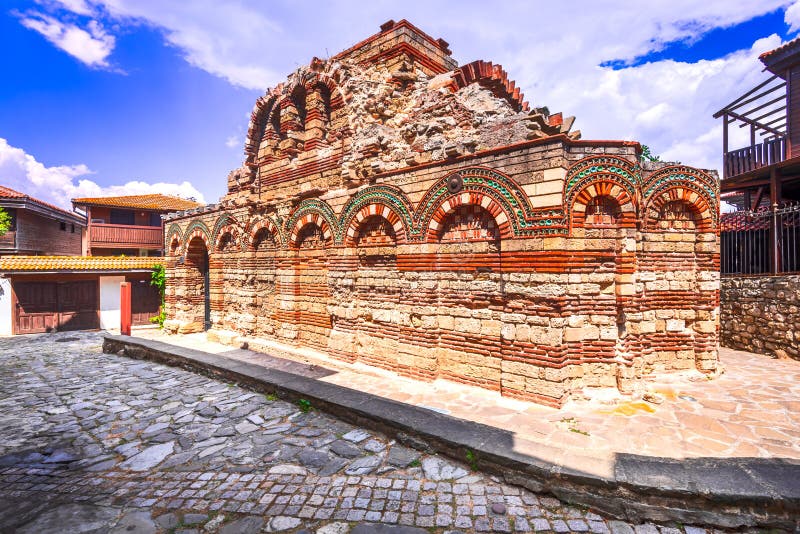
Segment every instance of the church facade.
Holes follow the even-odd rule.
[[[377,34],[326,60],[314,59],[256,101],[248,131],[244,165],[228,175],[228,191],[218,204],[171,215],[164,226],[167,260],[166,329],[172,332],[209,331],[209,335],[258,348],[260,342],[311,348],[348,362],[359,361],[422,380],[445,378],[498,391],[504,395],[556,406],[583,387],[616,387],[628,392],[651,371],[696,369],[708,374],[717,371],[719,318],[718,180],[714,174],[687,166],[641,162],[641,145],[628,141],[586,141],[572,127],[574,118],[529,105],[501,67],[481,60],[459,67],[443,39],[434,39],[406,21],[388,21]]]

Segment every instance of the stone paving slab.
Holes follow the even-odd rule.
[[[590,390],[585,399],[575,399],[559,410],[504,397],[494,392],[444,380],[424,383],[361,364],[346,364],[309,349],[296,349],[273,343],[268,345],[250,340],[250,346],[262,346],[270,355],[211,342],[202,334],[167,336],[155,329],[136,336],[227,356],[231,358],[297,374],[437,411],[499,428],[513,428],[519,447],[549,445],[561,451],[567,450],[598,458],[593,467],[601,473],[614,467],[603,460],[617,453],[676,458],[710,457],[779,458],[800,459],[800,361],[776,360],[765,356],[722,348],[721,359],[725,372],[712,380],[697,372],[663,374],[652,377],[646,389],[633,397],[622,397],[614,391]],[[654,402],[641,401],[644,393]],[[627,428],[636,428],[638,432],[628,432]]]
[[[605,454],[601,451],[578,453],[575,447],[562,447],[517,437],[513,432],[367,393],[280,369],[285,367],[303,373],[303,364],[260,355],[245,358],[242,351],[214,354],[153,340],[134,339],[122,336],[106,336],[105,350],[115,352],[123,350],[129,356],[145,358],[221,375],[262,391],[274,391],[289,399],[307,398],[327,411],[352,422],[381,430],[412,446],[442,453],[463,460],[468,455],[483,469],[503,476],[507,482],[520,485],[537,492],[546,491],[568,501],[590,506],[614,516],[633,520],[650,519],[662,521],[699,522],[729,527],[759,525],[792,528],[800,512],[800,501],[797,497],[800,474],[800,462],[789,458],[728,458],[701,457],[682,459],[624,453]],[[635,436],[640,430],[625,430],[627,436]],[[319,373],[319,364],[304,367]],[[324,377],[333,376],[336,371],[329,369]],[[386,382],[378,380],[380,384],[392,389]],[[247,361],[257,358],[258,364]]]
[[[321,534],[384,532],[406,534],[477,532],[582,532],[626,534],[706,534],[707,529],[678,524],[634,523],[611,520],[591,508],[572,505],[504,482],[500,477],[472,471],[470,466],[410,448],[383,433],[333,417],[312,406],[288,402],[221,380],[175,367],[101,353],[101,336],[93,332],[69,333],[0,339],[0,532],[37,534],[87,532],[123,534],[299,532]]]

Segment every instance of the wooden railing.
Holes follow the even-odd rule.
[[[767,166],[784,161],[786,158],[786,140],[783,136],[778,138],[766,140],[762,143],[729,152],[725,155],[724,170],[724,178],[729,178],[742,174]]]
[[[161,227],[107,224],[91,224],[90,238],[92,247],[105,246],[119,248],[156,248],[161,249],[163,242],[163,231]]]

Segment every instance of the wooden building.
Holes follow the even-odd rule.
[[[800,315],[797,310],[800,303],[800,37],[760,55],[764,68],[763,81],[713,115],[723,120],[723,177],[721,183],[721,198],[730,205],[720,219],[721,315],[721,342],[728,347],[800,359],[800,340],[796,334],[800,325]]]
[[[85,211],[89,219],[80,213],[67,211],[4,186],[0,186],[0,205],[12,215],[12,228],[0,238],[0,335],[24,334],[71,330],[119,328],[120,317],[120,283],[132,282],[133,325],[150,325],[150,318],[158,314],[161,302],[158,290],[149,284],[154,265],[162,264],[163,230],[161,215],[170,211],[197,208],[199,203],[165,195],[148,195],[75,199],[73,205]]]
[[[781,273],[800,269],[800,256],[794,242],[798,217],[796,203],[800,201],[800,37],[760,56],[766,72],[764,81],[715,113],[714,117],[723,119],[723,175],[721,183],[721,198],[735,208],[736,214],[723,216],[722,257],[722,273],[741,274]],[[745,146],[735,146],[734,139],[749,138]]]
[[[160,302],[159,293],[149,283],[154,266],[161,263],[162,258],[117,257],[44,256],[0,256],[0,335],[23,334],[70,330],[119,328],[120,296],[119,284],[124,281],[132,282],[133,325],[150,325],[150,318],[158,313]]]
[[[163,222],[160,215],[176,211],[190,210],[203,205],[199,203],[172,196],[156,194],[92,198],[77,198],[72,200],[74,208],[84,211],[88,222],[85,254],[92,256],[163,256]]]
[[[11,220],[11,228],[0,237],[0,255],[80,255],[82,250],[82,237],[85,231],[86,221],[80,214],[64,210],[53,205],[7,187],[0,185],[0,207],[9,213]]]

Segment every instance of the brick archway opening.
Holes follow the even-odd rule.
[[[210,310],[210,296],[209,257],[207,245],[200,237],[193,237],[187,245],[185,263],[186,272],[185,276],[187,289],[186,300],[193,318],[193,322],[201,323],[203,330],[209,329],[211,325]]]

